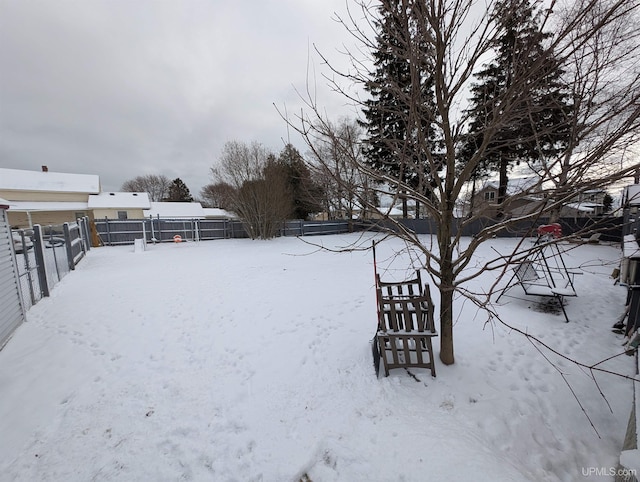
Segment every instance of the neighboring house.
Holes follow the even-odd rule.
[[[147,193],[127,192],[107,192],[89,196],[88,207],[92,211],[94,219],[103,219],[103,218],[124,220],[129,219],[142,219],[144,217],[144,210],[150,209],[151,203]]]
[[[583,217],[600,216],[604,214],[604,199],[607,191],[602,190],[590,190],[578,195],[568,203],[564,205],[560,213],[560,217]]]
[[[199,202],[150,202],[151,205],[149,209],[144,211],[144,216],[147,217],[171,219],[206,219],[206,214],[205,210]]]
[[[504,212],[511,217],[522,216],[536,212],[548,201],[538,187],[539,179],[535,177],[509,179],[504,207]],[[580,194],[564,205],[560,212],[560,217],[582,217],[601,216],[604,212],[604,198],[607,192],[603,190],[591,190]],[[497,198],[498,194],[498,181],[487,181],[474,197],[473,209],[475,214],[483,214],[489,217],[495,217],[498,212]]]
[[[50,172],[44,165],[41,171],[34,171],[0,168],[0,197],[9,201],[8,220],[12,227],[29,228],[35,224],[48,225],[74,221],[78,218],[89,215],[88,198],[90,194],[98,194],[100,190],[99,176],[95,175]]]
[[[543,194],[536,189],[539,179],[535,177],[524,177],[509,179],[507,187],[505,202],[503,208],[505,215],[512,217],[527,215],[540,209],[545,201]],[[491,218],[496,217],[499,211],[499,205],[497,204],[499,183],[496,181],[487,181],[483,185],[476,193],[470,206],[467,206],[466,212],[472,209],[474,215],[483,215]]]

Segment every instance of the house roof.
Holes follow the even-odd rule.
[[[72,211],[76,212],[88,210],[88,203],[84,202],[46,202],[24,201],[8,201],[10,211],[15,212],[25,212],[48,211]]]
[[[0,208],[3,209],[7,209],[9,206],[9,201],[6,200],[2,198],[0,198]]]
[[[574,209],[578,211],[590,213],[595,213],[597,207],[603,207],[603,204],[588,202],[567,203],[565,206]]]
[[[100,193],[99,175],[77,174],[35,171],[0,168],[0,190],[15,191],[33,191],[54,192],[77,193]]]
[[[142,193],[134,192],[106,192],[102,193],[89,195],[88,202],[89,209],[151,209],[151,204],[148,194],[146,192]]]
[[[168,218],[187,218],[191,219],[196,218],[205,218],[205,212],[203,206],[198,202],[189,203],[185,202],[150,202],[151,206],[150,209],[144,211],[145,216]]]
[[[536,177],[520,177],[518,178],[509,178],[507,186],[507,195],[514,195],[519,194],[527,190],[532,188],[540,182],[540,178]],[[499,186],[499,180],[491,180],[485,182],[481,189],[482,190],[490,188],[493,189],[498,190]]]
[[[218,208],[203,208],[206,217],[213,218],[236,218],[235,214],[232,213],[228,211]]]

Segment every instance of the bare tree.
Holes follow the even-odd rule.
[[[410,89],[401,90],[392,84],[379,87],[394,95],[410,97],[404,103],[411,105],[428,105],[418,74],[426,69],[433,74],[434,109],[413,109],[406,113],[404,121],[412,133],[412,148],[427,154],[420,165],[411,165],[415,156],[406,156],[402,167],[425,177],[416,184],[433,186],[430,196],[412,187],[400,177],[364,164],[340,138],[309,89],[303,99],[307,104],[307,111],[288,123],[304,136],[312,152],[320,139],[337,140],[336,149],[351,162],[351,166],[379,183],[379,192],[395,197],[402,193],[422,205],[437,226],[437,234],[428,243],[396,221],[391,234],[402,237],[419,255],[419,263],[430,275],[440,294],[440,358],[444,364],[454,364],[453,324],[455,320],[453,302],[455,293],[465,295],[480,307],[487,308],[496,285],[485,287],[484,293],[469,293],[464,284],[486,269],[495,270],[498,279],[517,255],[513,253],[497,257],[480,266],[470,264],[477,246],[501,231],[514,229],[515,224],[527,221],[533,226],[542,217],[554,214],[577,194],[596,188],[603,188],[635,172],[639,165],[621,162],[624,150],[636,140],[640,125],[640,82],[638,65],[640,25],[637,18],[640,0],[577,0],[564,5],[552,0],[548,8],[541,11],[540,29],[550,33],[543,47],[561,60],[569,85],[573,86],[570,140],[559,155],[534,167],[537,177],[520,192],[512,194],[504,203],[505,213],[518,201],[535,194],[542,200],[537,208],[514,219],[507,216],[491,223],[478,223],[483,209],[475,209],[469,217],[457,218],[457,208],[466,196],[477,169],[496,133],[512,123],[520,123],[536,109],[545,108],[523,94],[532,91],[537,78],[536,69],[545,67],[534,63],[528,66],[529,75],[516,78],[509,86],[498,109],[484,128],[484,136],[463,166],[456,162],[464,141],[467,122],[464,111],[473,74],[494,54],[492,48],[499,34],[495,1],[488,1],[486,8],[478,9],[474,0],[383,0],[372,2],[358,1],[364,21],[355,22],[352,11],[341,21],[362,45],[356,53],[349,54],[352,61],[348,73],[332,69],[338,79],[332,86],[357,104],[361,101],[341,87],[340,78],[361,84],[372,82],[360,54],[380,47],[370,42],[371,34],[359,25],[375,26],[381,9],[399,16],[396,24],[406,26],[392,46],[394,54],[409,64],[414,80]],[[430,135],[423,127],[436,125],[442,148],[436,155],[428,144]],[[543,131],[532,129],[532,137],[546,135]],[[488,309],[488,316],[493,319],[496,314]],[[461,242],[464,234],[474,236]],[[387,139],[391,143],[398,143],[399,139]],[[322,160],[321,151],[315,157]]]
[[[159,202],[165,199],[169,193],[169,188],[172,182],[172,181],[163,175],[146,175],[142,176],[138,176],[135,178],[127,181],[122,185],[121,190],[125,192],[144,192],[148,193],[149,197],[152,202]]]
[[[251,238],[269,239],[275,236],[278,230],[291,214],[293,209],[291,194],[288,187],[286,170],[279,164],[274,156],[260,144],[255,142],[249,145],[236,141],[230,141],[224,145],[218,165],[211,168],[212,177],[218,184],[225,183],[233,188],[233,195],[230,208],[242,219]]]
[[[325,136],[317,136],[312,140],[314,144],[311,154],[311,162],[316,182],[323,186],[325,211],[327,212],[329,219],[344,218],[351,220],[357,217],[367,219],[372,211],[370,206],[378,204],[374,192],[370,185],[370,180],[367,175],[358,168],[358,164],[365,162],[361,149],[362,145],[362,129],[357,122],[344,118],[335,125],[331,125],[329,130]],[[368,202],[360,202],[360,198],[368,198]]]
[[[209,184],[203,187],[200,192],[200,196],[208,207],[212,207],[229,210],[231,208],[234,196],[236,192],[235,188],[229,184],[224,182],[220,182],[213,184]]]

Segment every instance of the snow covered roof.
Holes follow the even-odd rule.
[[[198,202],[189,203],[185,202],[150,202],[151,205],[150,209],[144,211],[145,216],[159,217],[164,218],[205,218],[205,213],[203,206]]]
[[[511,195],[510,196],[521,193],[536,186],[541,180],[537,177],[520,177],[518,178],[513,178],[508,180],[507,189],[507,195]],[[498,190],[499,186],[499,180],[492,180],[490,181],[486,181],[482,188],[483,189],[490,188]]]
[[[594,203],[568,203],[564,206],[574,209],[578,211],[590,213],[594,213],[597,207],[602,207],[603,205],[602,204]]]
[[[78,193],[100,193],[99,175],[77,174],[35,171],[0,168],[0,190],[23,191],[36,191],[55,192]]]
[[[236,218],[235,214],[225,210],[218,208],[203,208],[206,217],[211,218]]]
[[[45,202],[23,201],[8,201],[10,211],[15,212],[55,211],[76,211],[76,212],[88,210],[88,203],[84,202]]]
[[[141,193],[135,192],[106,192],[89,196],[88,204],[90,209],[115,209],[119,208],[140,209],[151,209],[151,203],[148,194],[145,192]]]

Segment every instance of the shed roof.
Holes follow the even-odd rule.
[[[77,193],[100,193],[100,184],[98,175],[64,173],[35,171],[0,168],[0,190],[17,191],[35,191],[54,192]]]
[[[151,205],[148,194],[145,192],[104,192],[102,193],[89,195],[88,202],[89,209],[117,209],[121,208],[126,209],[150,209]]]

